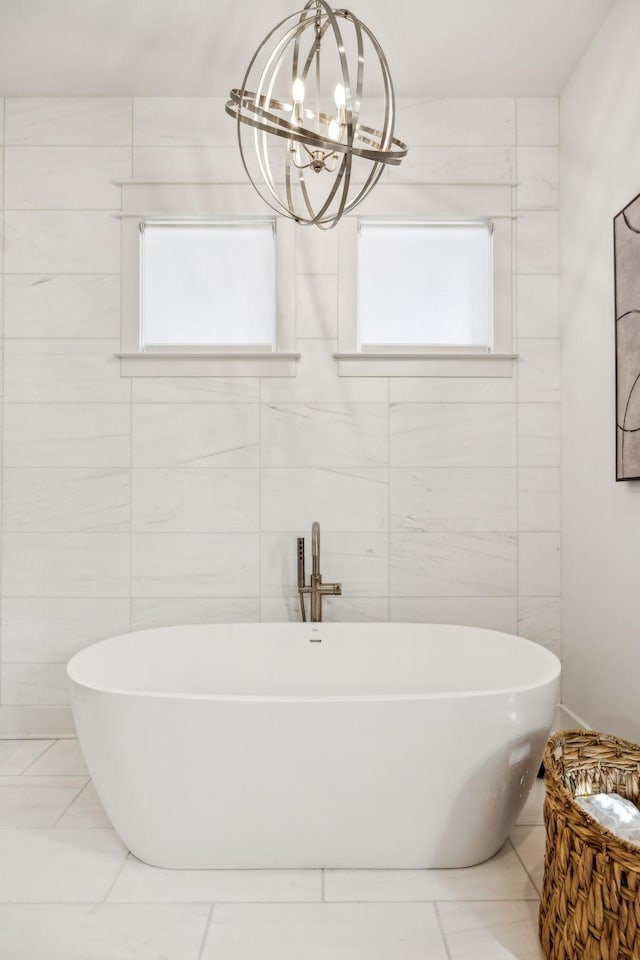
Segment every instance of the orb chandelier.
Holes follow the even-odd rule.
[[[387,166],[398,165],[407,153],[407,146],[394,136],[395,102],[390,72],[381,46],[368,28],[348,10],[332,10],[324,0],[309,0],[305,7],[283,20],[267,35],[252,58],[240,88],[231,90],[225,109],[236,121],[240,152],[247,175],[260,195],[276,212],[303,224],[311,224],[328,230],[367,196]],[[369,88],[364,98],[365,73]]]

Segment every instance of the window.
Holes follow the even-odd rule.
[[[385,213],[367,218],[347,217],[340,227],[339,339],[337,357],[341,376],[512,376],[511,262],[512,220],[510,213],[464,219],[452,215],[399,219]],[[454,201],[464,188],[452,188]]]
[[[359,350],[392,346],[414,346],[480,349],[488,350],[492,344],[492,225],[485,221],[392,223],[365,221],[359,223],[357,262],[357,325]]]
[[[206,184],[129,183],[122,184],[122,309],[121,376],[295,376],[298,355],[295,351],[295,284],[291,282],[292,265],[296,262],[294,224],[278,217],[266,216],[244,189]]]
[[[239,348],[274,349],[276,338],[276,258],[275,225],[273,221],[206,222],[149,220],[141,222],[141,347],[234,346]]]

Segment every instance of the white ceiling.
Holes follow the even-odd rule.
[[[225,96],[231,86],[240,85],[247,62],[267,32],[304,3],[291,0],[45,0],[0,0],[0,95],[204,95]],[[398,95],[410,97],[467,96],[557,96],[615,0],[356,0],[353,12],[374,32],[386,53]]]

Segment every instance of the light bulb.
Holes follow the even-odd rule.
[[[302,103],[304,99],[305,91],[303,82],[300,78],[296,78],[293,84],[292,89],[292,96],[295,103]]]
[[[346,107],[346,95],[344,86],[340,83],[338,83],[335,88],[334,95],[334,99],[336,106],[338,109]]]
[[[332,118],[329,124],[328,131],[328,136],[333,140],[337,142],[340,138],[341,130],[339,122],[336,118]]]

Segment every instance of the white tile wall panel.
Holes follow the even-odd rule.
[[[129,530],[131,497],[129,471],[120,469],[39,467],[35,468],[4,468],[3,519],[5,531],[46,532],[124,532]]]
[[[120,337],[120,278],[115,275],[49,275],[8,275],[5,279],[5,336],[9,338],[34,338],[49,339],[59,337],[66,339],[87,338],[109,339]]]
[[[441,183],[512,182],[515,178],[515,149],[510,146],[416,146],[413,142],[408,153],[399,166],[389,167],[384,175],[385,181],[393,183],[423,183],[428,182]]]
[[[559,150],[555,147],[519,147],[517,153],[518,186],[517,191],[517,205],[520,210],[556,210],[559,205]]]
[[[55,273],[65,274],[80,273],[93,273],[118,274],[120,269],[120,224],[117,218],[106,212],[75,210],[71,211],[7,210],[5,214],[5,271],[9,273],[32,274]]]
[[[520,467],[518,471],[518,529],[522,531],[554,531],[560,528],[560,469],[556,467]]]
[[[4,534],[4,595],[10,597],[121,597],[129,594],[129,535],[122,533],[8,533]]]
[[[65,705],[69,703],[69,686],[66,674],[66,663],[4,663],[2,672],[0,694],[3,705]]]
[[[559,596],[561,591],[560,558],[560,532],[522,532],[518,539],[518,591],[520,596]]]
[[[145,532],[219,532],[253,531],[259,526],[259,474],[257,469],[249,468],[207,469],[135,468],[132,477],[132,499],[131,522],[133,530]]]
[[[224,147],[175,146],[136,146],[133,152],[133,175],[134,179],[163,182],[193,182],[242,183],[247,181],[237,144]]]
[[[426,403],[397,403],[390,406],[390,462],[392,466],[470,467],[475,466],[516,466],[516,404]]]
[[[398,103],[396,127],[397,135],[407,143],[416,146],[446,145],[451,146],[510,145],[515,143],[515,104],[513,98],[448,98],[412,100],[403,100]]]
[[[547,339],[541,340],[521,339],[516,342],[519,356],[518,367],[518,400],[522,403],[558,403],[560,398],[560,339]]]
[[[7,209],[50,210],[120,210],[120,188],[117,182],[131,178],[131,151],[129,147],[52,146],[42,147],[28,147],[8,146],[5,150],[5,204]]]
[[[517,335],[522,338],[557,338],[560,334],[560,276],[544,275],[522,276],[517,277]]]
[[[521,467],[541,466],[560,466],[560,405],[556,403],[519,403],[518,408],[518,462]]]
[[[422,595],[428,597],[496,597],[517,595],[517,561],[518,539],[515,533],[412,533],[392,533],[390,537],[390,597],[414,597]]]
[[[471,403],[475,404],[486,403],[516,403],[516,377],[397,377],[389,380],[389,398],[391,403]]]
[[[337,348],[336,341],[328,339],[309,339],[300,344],[301,357],[298,363],[295,377],[267,378],[262,382],[261,397],[263,404],[337,404],[387,403],[389,389],[387,377],[336,377],[336,362],[333,356]]]
[[[256,597],[162,597],[144,598],[136,597],[131,599],[131,629],[136,630],[177,625],[207,623],[234,623],[256,622],[260,620],[259,611],[260,599]]]
[[[326,231],[314,230],[310,228],[300,229],[296,234],[296,271],[298,275],[315,274],[325,274],[334,275],[338,273],[338,234],[336,230]]]
[[[54,731],[56,737],[76,737],[76,731],[70,706],[22,706],[0,705],[0,737],[12,739],[27,738],[41,738],[43,730]]]
[[[262,529],[266,531],[298,531],[297,535],[310,536],[311,522],[318,520],[323,531],[350,531],[359,532],[388,530],[388,468],[320,468],[296,469],[263,469],[261,473],[261,515]]]
[[[542,146],[557,146],[559,142],[559,102],[557,98],[518,98],[516,102],[517,138],[519,145]]]
[[[261,463],[267,467],[384,467],[388,461],[388,408],[386,404],[361,403],[351,404],[318,403],[296,404],[263,404],[261,427]]]
[[[132,538],[132,597],[165,597],[171,595],[178,597],[253,597],[258,593],[259,571],[259,557],[258,538],[256,534],[236,533],[135,533]]]
[[[516,471],[512,468],[392,468],[390,472],[390,525],[392,530],[441,531],[513,531],[517,529]]]
[[[20,662],[67,662],[71,656],[93,642],[129,631],[129,610],[130,602],[128,596],[120,598],[76,597],[4,597],[2,604],[3,640],[3,663]]]
[[[561,635],[561,602],[559,597],[518,597],[518,631],[520,635],[543,645],[560,655]]]
[[[133,102],[133,141],[135,146],[212,146],[229,147],[237,144],[236,124],[224,111],[225,99],[209,97],[136,97]]]
[[[129,467],[131,460],[131,409],[128,404],[68,403],[4,403],[4,462],[6,467]]]
[[[28,145],[32,146],[51,145],[125,146],[131,143],[131,129],[132,101],[128,98],[48,98],[6,98],[6,144],[11,145]]]
[[[389,619],[394,622],[414,622],[456,624],[495,630],[508,633],[516,633],[518,628],[517,613],[517,597],[490,598],[482,597],[440,597],[434,598],[421,596],[412,598],[392,597],[390,601]]]
[[[132,449],[133,465],[137,467],[250,467],[258,465],[259,430],[259,404],[152,403],[135,403],[132,408]]]
[[[554,275],[559,273],[559,230],[558,213],[554,211],[526,211],[520,215],[516,225],[517,270],[519,274],[550,274]]]
[[[312,340],[317,339],[337,340],[338,280],[337,275],[299,274],[296,279],[296,335],[298,339]],[[308,356],[308,344],[302,345],[304,351],[302,361]]]
[[[79,339],[6,339],[5,344],[5,398],[7,402],[42,403],[115,403],[126,402],[130,399],[131,389],[130,382],[120,376],[119,362],[115,355],[119,347],[119,340]]]
[[[158,403],[162,404],[179,403],[258,403],[260,396],[260,379],[253,377],[178,377],[146,378],[132,378],[132,398],[135,403]]]

